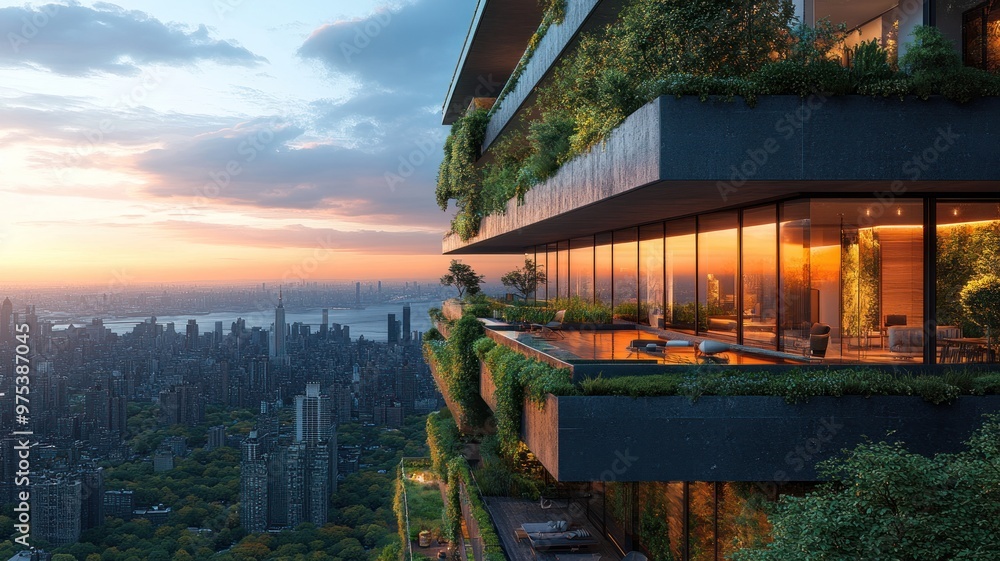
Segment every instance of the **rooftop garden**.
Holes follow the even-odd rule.
[[[489,162],[477,164],[491,111],[477,108],[455,122],[445,146],[435,198],[443,211],[453,202],[457,210],[450,229],[464,241],[476,236],[483,217],[504,212],[509,199],[522,200],[528,190],[555,174],[564,163],[589,150],[642,105],[661,95],[742,98],[752,106],[759,95],[788,94],[804,96],[852,94],[894,98],[943,96],[962,103],[979,96],[1000,96],[1000,79],[996,75],[963,66],[954,46],[935,27],[917,27],[903,57],[898,57],[895,45],[880,45],[874,40],[845,48],[846,29],[821,20],[815,28],[796,24],[790,0],[725,2],[714,0],[692,3],[630,0],[616,22],[581,37],[574,51],[560,61],[549,80],[538,89],[534,110],[522,112],[521,121],[493,145]],[[535,37],[517,69],[523,68],[537,44]],[[540,33],[560,19],[547,15]],[[510,89],[521,73],[516,70],[502,96]],[[841,54],[851,63],[845,66],[838,62]]]

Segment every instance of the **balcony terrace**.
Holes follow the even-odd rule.
[[[942,98],[897,100],[854,96],[761,96],[753,109],[740,99],[704,101],[689,96],[680,98],[660,97],[633,113],[600,144],[566,164],[554,176],[527,192],[522,205],[510,200],[504,214],[484,217],[478,235],[464,242],[455,233],[445,238],[442,251],[449,254],[520,253],[527,247],[593,234],[595,223],[608,230],[807,194],[855,193],[870,197],[884,190],[890,197],[947,191],[953,196],[995,195],[1000,169],[994,163],[1000,119],[1000,98],[980,98],[961,105]],[[922,158],[937,146],[932,166]],[[895,190],[888,190],[891,182],[903,179]]]

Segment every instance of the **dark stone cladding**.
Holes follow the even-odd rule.
[[[633,113],[602,142],[563,166],[553,177],[529,191],[522,206],[511,200],[504,214],[485,217],[479,235],[465,243],[452,234],[443,241],[444,253],[519,253],[532,246],[638,224],[805,195],[908,196],[926,194],[995,196],[1000,190],[1000,98],[984,98],[961,104],[938,97],[930,100],[817,95],[804,98],[797,96],[760,96],[752,109],[742,99],[701,101],[695,97],[660,97]]]
[[[916,396],[816,397],[804,403],[790,404],[780,397],[749,396],[731,397],[704,396],[693,403],[688,397],[550,397],[542,410],[527,402],[522,431],[526,444],[558,481],[748,481],[775,484],[791,481],[818,481],[815,464],[867,440],[905,442],[909,450],[926,455],[961,451],[964,442],[983,421],[982,415],[1000,410],[1000,396],[964,396],[947,405],[933,405]]]

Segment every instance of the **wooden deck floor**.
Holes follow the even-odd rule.
[[[614,546],[587,520],[581,509],[568,508],[565,501],[554,501],[554,507],[547,509],[541,509],[539,502],[501,497],[484,497],[507,553],[511,561],[558,561],[565,556],[561,553],[541,552],[534,554],[527,539],[517,540],[514,531],[524,523],[535,523],[556,520],[568,520],[571,528],[584,528],[599,540],[600,544],[589,551],[600,554],[602,561],[619,561],[621,557]]]

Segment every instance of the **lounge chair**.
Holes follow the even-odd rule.
[[[545,324],[531,324],[531,328],[532,332],[543,338],[554,338],[557,336],[561,338],[565,336],[561,332],[563,325],[563,321],[567,310],[560,310],[555,313],[552,321]]]
[[[575,551],[599,545],[599,541],[595,538],[585,529],[580,529],[561,532],[548,532],[528,533],[528,539],[533,550],[538,551],[569,550]]]

